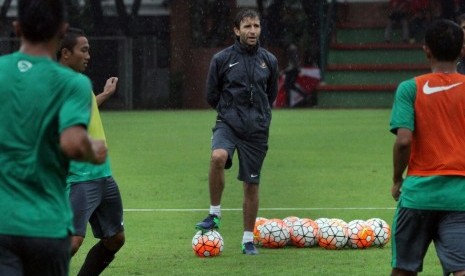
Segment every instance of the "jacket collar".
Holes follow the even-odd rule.
[[[241,44],[238,38],[236,38],[234,46],[237,51],[241,53],[249,54],[250,55],[255,54],[260,46],[258,40],[257,43],[255,46],[249,46]]]

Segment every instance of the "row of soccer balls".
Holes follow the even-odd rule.
[[[345,247],[356,248],[366,248],[371,246],[382,247],[389,242],[391,233],[390,227],[385,221],[379,218],[372,218],[366,221],[357,219],[347,223],[340,219],[319,218],[314,221],[308,218],[300,218],[293,216],[282,219],[268,219],[261,217],[256,219],[254,231],[254,244],[268,248],[281,248],[287,245],[293,245],[297,247],[313,247],[317,245],[327,249],[340,249]],[[223,251],[224,245],[223,239],[218,231],[212,230],[210,231],[198,231],[194,236],[192,240],[192,247],[196,255],[202,257],[210,257],[219,255]]]
[[[343,220],[334,218],[333,219],[321,218],[314,220],[307,218],[300,218],[292,216],[282,219],[275,219],[257,218],[254,231],[254,244],[269,248],[280,248],[290,244],[299,247],[312,247],[317,245],[327,249],[340,249],[345,247],[362,249],[373,246],[382,247],[387,244],[390,239],[391,232],[390,227],[385,221],[379,218],[372,218],[366,221],[358,219],[353,220],[348,223]]]

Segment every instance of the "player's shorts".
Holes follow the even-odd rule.
[[[212,150],[219,149],[225,149],[228,153],[228,158],[224,169],[229,169],[232,165],[232,160],[236,149],[237,149],[239,164],[238,180],[253,184],[258,184],[260,181],[260,176],[261,170],[268,148],[268,144],[266,140],[261,142],[257,141],[252,142],[239,138],[229,126],[225,123],[217,122],[216,126],[213,128],[212,145]]]
[[[422,210],[399,207],[395,215],[392,236],[392,267],[409,271],[417,272],[421,272],[423,267],[423,259],[430,244],[433,241],[445,275],[457,271],[465,270],[465,211],[446,211]]]
[[[6,275],[45,276],[52,275],[63,276],[68,275],[69,266],[71,255],[71,248],[70,237],[60,238],[38,238],[4,235],[0,235],[0,275]]]
[[[91,225],[94,237],[101,239],[111,237],[124,230],[123,223],[123,212],[122,201],[118,186],[111,176],[90,181],[71,183],[70,200],[74,215],[74,221],[75,235],[85,237],[87,222]]]

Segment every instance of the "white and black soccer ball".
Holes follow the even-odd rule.
[[[374,240],[372,244],[372,246],[377,247],[383,247],[390,241],[391,235],[391,229],[388,223],[382,219],[378,218],[372,218],[366,221],[366,223],[372,228],[374,236]]]
[[[348,240],[348,233],[347,226],[337,223],[333,223],[329,224],[325,223],[319,228],[318,233],[318,243],[320,247],[327,249],[342,249],[346,244]]]
[[[286,225],[288,228],[290,235],[292,235],[293,227],[294,223],[295,223],[301,218],[294,216],[289,216],[285,218],[284,217],[283,221]],[[292,244],[291,240],[290,238],[288,244],[290,245]]]
[[[316,245],[317,243],[318,231],[318,227],[317,223],[312,220],[308,218],[303,218],[293,223],[292,230],[290,236],[291,243],[297,247],[311,247]]]
[[[220,255],[223,250],[224,246],[223,238],[218,231],[214,230],[204,231],[201,230],[196,232],[192,240],[192,247],[195,254],[200,257],[212,257]]]
[[[284,247],[288,243],[290,239],[290,235],[289,230],[286,224],[282,220],[278,219],[270,219],[261,226],[260,231],[260,243],[263,247],[270,248],[280,248]]]
[[[374,241],[374,233],[371,227],[363,220],[358,219],[349,222],[347,226],[348,230],[348,240],[347,245],[352,248],[361,249],[367,248],[371,246]]]

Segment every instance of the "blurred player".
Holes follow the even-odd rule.
[[[91,85],[88,78],[61,66],[54,61],[55,54],[67,27],[64,2],[60,0],[39,1],[35,0],[19,0],[18,5],[18,17],[14,24],[15,31],[21,40],[20,51],[0,57],[0,134],[0,211],[1,215],[0,232],[0,275],[68,275],[70,256],[70,234],[73,230],[72,214],[66,189],[66,177],[70,159],[102,164],[106,158],[106,149],[104,142],[89,139],[86,129],[90,117],[91,97]]]
[[[72,161],[67,181],[70,186],[70,200],[74,215],[75,234],[72,238],[72,256],[78,251],[83,242],[86,232],[87,223],[90,222],[95,237],[101,240],[89,251],[78,275],[98,275],[105,269],[125,242],[123,223],[123,210],[121,196],[117,184],[112,176],[109,158],[101,165]],[[78,72],[84,72],[90,58],[88,41],[84,33],[78,29],[70,28],[63,39],[62,44],[57,56],[60,63]],[[92,92],[92,114],[88,129],[90,137],[105,140],[105,135],[99,112],[98,106],[115,93],[118,78],[112,77],[107,80],[103,92],[95,96]]]
[[[391,117],[390,130],[397,136],[393,149],[393,185],[391,190],[393,198],[399,202],[394,219],[392,239],[392,275],[415,275],[422,271],[423,259],[431,243],[433,241],[445,275],[465,275],[465,191],[465,76],[457,73],[456,64],[463,46],[464,32],[456,23],[448,20],[440,20],[432,23],[426,32],[424,50],[431,66],[432,73],[427,74],[402,82],[397,89]],[[403,174],[407,170],[405,180]]]

